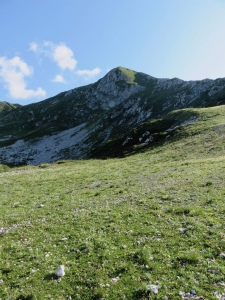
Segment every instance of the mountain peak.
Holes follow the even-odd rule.
[[[144,85],[148,82],[152,80],[156,80],[156,78],[145,73],[141,72],[137,72],[131,69],[130,69],[120,66],[117,67],[109,71],[106,75],[107,78],[109,78],[109,80],[120,81],[124,81],[128,83],[135,84]]]
[[[133,82],[135,80],[135,76],[137,72],[134,71],[120,66],[115,68],[114,68],[109,71],[102,79],[105,79],[107,82],[112,81],[120,81]]]

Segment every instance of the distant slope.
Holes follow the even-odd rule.
[[[194,81],[184,81],[177,78],[169,79],[158,79],[143,73],[133,71],[122,67],[118,67],[112,70],[95,83],[64,92],[43,101],[13,109],[6,114],[0,114],[0,162],[5,163],[22,164],[20,163],[39,164],[45,162],[50,162],[60,159],[78,159],[88,157],[93,154],[93,149],[104,147],[108,141],[122,139],[125,135],[129,135],[129,131],[143,123],[156,119],[162,118],[172,111],[187,108],[211,107],[225,104],[225,79]]]
[[[19,104],[13,104],[6,102],[2,101],[4,102],[0,102],[0,117],[2,117],[6,115],[13,110],[19,107],[21,107],[21,105]]]
[[[127,132],[124,136],[107,142],[107,143],[92,150],[91,155],[92,158],[103,158],[122,157],[161,146],[166,143],[169,144],[179,140],[190,138],[196,136],[201,139],[201,143],[205,138],[205,145],[209,135],[212,136],[212,144],[210,148],[210,152],[215,151],[215,155],[222,151],[224,149],[225,139],[225,121],[224,117],[225,113],[225,105],[207,108],[189,109],[176,110],[169,113],[162,118],[154,119],[148,122],[143,123]]]

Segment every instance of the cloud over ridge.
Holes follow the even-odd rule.
[[[94,70],[79,70],[78,69],[77,74],[81,76],[86,76],[91,77],[97,75],[101,72],[101,69],[97,67],[97,68],[92,69]]]
[[[32,68],[27,65],[20,57],[16,56],[11,59],[7,59],[7,58],[3,56],[4,57],[0,57],[0,79],[4,82],[5,86],[5,88],[9,90],[9,94],[12,98],[19,99],[25,99],[33,97],[44,96],[46,96],[46,91],[39,87],[35,90],[29,89],[26,88],[25,76],[31,76],[33,71]]]
[[[70,47],[69,47],[64,43],[62,43],[56,44],[50,41],[43,41],[43,42],[39,44],[35,42],[31,42],[30,45],[30,50],[39,55],[44,55],[52,59],[58,66],[61,70],[66,71],[64,70],[74,71],[77,65],[78,61],[74,58],[74,54]],[[92,70],[79,70],[74,73],[78,75],[79,76],[83,76],[84,80],[88,80],[101,72],[100,68],[97,67]],[[64,82],[64,80],[61,75],[56,75],[56,77],[51,81],[58,82]]]
[[[63,70],[67,69],[72,70],[74,70],[77,64],[77,60],[74,57],[73,51],[67,46],[63,43],[57,44],[55,44],[50,41],[44,41],[41,45],[38,44],[34,42],[30,43],[30,47],[29,49],[35,53],[39,54],[43,54],[49,57],[56,62],[59,67]]]

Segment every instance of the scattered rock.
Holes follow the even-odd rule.
[[[179,290],[179,294],[178,292],[179,296],[183,297],[185,294],[184,292],[180,291]]]
[[[0,235],[4,235],[4,234],[8,233],[9,230],[6,228],[0,228]]]
[[[147,284],[146,289],[149,290],[155,294],[158,294],[159,286],[151,284],[149,285],[148,286]]]
[[[225,300],[225,293],[222,294],[218,292],[215,292],[214,295],[215,295],[217,299],[221,300]]]
[[[44,204],[38,204],[37,208],[38,207],[39,208],[43,208],[44,206]]]
[[[188,300],[189,299],[200,300],[204,300],[204,297],[200,296],[197,296],[197,292],[193,289],[189,292],[185,292],[179,291],[179,295],[181,298],[182,299]]]
[[[224,287],[225,289],[225,283],[223,282],[218,282],[217,285],[220,286]]]
[[[0,284],[3,284],[4,281],[1,279],[0,280]]]

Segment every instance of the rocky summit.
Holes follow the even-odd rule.
[[[0,163],[17,165],[22,164],[30,164],[35,165],[52,162],[63,159],[81,159],[95,156],[99,149],[104,149],[105,146],[113,141],[117,143],[117,149],[127,147],[131,140],[141,144],[152,144],[157,142],[157,134],[164,132],[163,138],[167,139],[175,125],[193,122],[196,116],[188,114],[178,122],[167,117],[171,112],[184,109],[210,107],[225,104],[225,77],[214,80],[206,79],[199,81],[184,81],[178,78],[168,79],[159,79],[143,73],[120,67],[112,70],[96,83],[66,91],[46,100],[24,106],[10,104],[6,102],[0,102]],[[146,130],[145,124],[156,119],[154,132]],[[111,152],[106,155],[113,156],[113,147]]]

